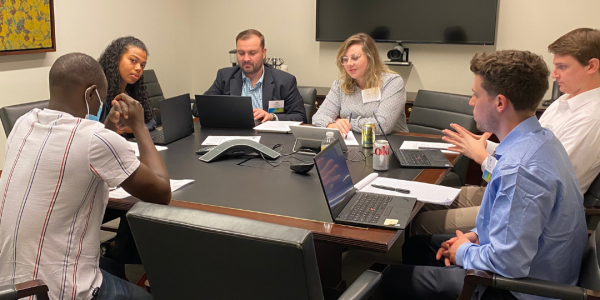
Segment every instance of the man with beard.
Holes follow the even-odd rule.
[[[236,45],[238,66],[223,68],[218,71],[216,81],[203,95],[227,95],[250,96],[252,100],[254,119],[263,123],[269,121],[298,121],[307,122],[303,101],[298,91],[295,76],[273,68],[269,65],[263,63],[267,50],[265,46],[264,37],[258,30],[249,29],[239,33],[236,39]],[[283,101],[283,113],[269,113],[268,108],[276,106],[278,101]],[[193,109],[194,116],[199,116],[195,103]]]

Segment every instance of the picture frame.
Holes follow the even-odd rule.
[[[3,5],[0,9],[0,56],[50,52],[56,52],[56,47],[54,9],[53,0],[22,0],[18,2],[14,0],[5,0]]]

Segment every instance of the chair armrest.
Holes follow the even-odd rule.
[[[481,285],[494,287],[499,289],[551,298],[574,300],[585,299],[586,295],[591,299],[600,294],[594,291],[589,291],[581,287],[563,284],[540,279],[528,278],[508,278],[489,272],[478,270],[468,270],[465,276],[463,290],[459,298],[461,300],[466,299],[470,299],[475,287],[479,284]]]
[[[350,287],[342,294],[338,300],[355,300],[368,299],[375,290],[381,281],[382,277],[381,273],[373,270],[367,270],[362,273]]]
[[[49,300],[48,294],[47,294],[49,290],[46,284],[41,280],[33,280],[29,281],[16,284],[15,285],[19,299],[25,297],[36,295],[38,300]]]
[[[18,296],[17,291],[14,285],[7,285],[3,286],[0,286],[0,300],[11,300],[18,299]]]

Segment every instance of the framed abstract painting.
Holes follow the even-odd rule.
[[[56,52],[53,0],[0,0],[0,56],[4,55],[23,54],[46,52]]]

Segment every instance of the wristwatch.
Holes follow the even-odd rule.
[[[274,113],[270,113],[270,115],[272,119],[272,121],[277,121],[278,120],[275,114]]]

